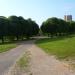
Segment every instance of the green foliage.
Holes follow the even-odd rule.
[[[12,48],[16,47],[17,45],[13,43],[11,44],[4,44],[0,45],[0,53],[7,51]]]
[[[73,20],[72,22],[68,22],[69,26],[69,33],[71,34],[75,34],[75,22]]]
[[[67,33],[69,28],[69,26],[66,21],[65,21],[61,19],[58,20],[59,22],[57,29],[57,32],[60,33]]]
[[[19,60],[18,62],[17,60],[17,65],[22,69],[26,68],[29,64],[30,56],[29,58],[29,53],[27,51]]]
[[[59,38],[45,39],[41,39],[36,42],[36,44],[40,47],[44,49],[44,51],[45,51],[49,54],[55,55],[57,58],[62,59],[66,59],[75,58],[75,37],[62,37],[64,38]]]
[[[5,39],[3,38],[8,37],[8,39],[12,40],[16,40],[17,38],[17,40],[22,39],[22,41],[25,36],[27,39],[32,36],[37,35],[39,31],[39,26],[35,23],[37,22],[33,21],[30,19],[27,20],[25,19],[21,16],[18,17],[13,15],[11,16],[10,16],[7,18],[3,16],[0,16],[0,39],[2,40],[2,44],[3,43]],[[13,37],[13,38],[12,39],[12,37]]]
[[[41,28],[42,32],[48,34],[49,35],[50,33],[52,37],[53,36],[58,35],[58,36],[62,35],[62,36],[66,34],[70,33],[74,34],[75,32],[75,22],[74,21],[72,22],[67,22],[61,19],[53,17],[54,18],[49,18],[45,21],[42,23]]]
[[[7,36],[8,34],[8,28],[7,30],[8,27],[7,18],[2,16],[0,16],[0,39],[2,39],[2,44],[4,41],[4,36]]]
[[[27,33],[32,36],[34,35],[37,35],[39,31],[39,27],[36,23],[36,22],[31,20],[31,19],[26,20],[28,21],[29,28],[28,26],[28,28],[30,32]]]

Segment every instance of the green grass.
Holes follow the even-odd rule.
[[[5,52],[17,46],[15,43],[7,43],[9,44],[5,43],[7,44],[0,44],[0,53]]]
[[[28,65],[28,61],[29,59],[27,53],[25,56],[24,54],[22,58],[20,58],[20,60],[18,62],[18,66],[21,68],[27,67]]]
[[[49,54],[51,55],[51,54],[56,56],[57,58],[62,59],[68,59],[72,58],[70,59],[75,58],[75,37],[68,37],[66,38],[57,38],[49,39],[51,38],[45,39],[41,39],[36,41],[36,44]]]
[[[29,64],[30,58],[29,54],[30,56],[29,52],[25,52],[25,53],[16,63],[17,67],[15,67],[20,69],[20,71],[28,72],[29,70]]]

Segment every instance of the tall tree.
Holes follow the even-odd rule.
[[[2,39],[2,44],[4,41],[4,37],[7,36],[8,31],[7,27],[8,29],[8,25],[7,18],[3,16],[0,16],[0,39]]]
[[[18,41],[19,37],[20,33],[21,35],[20,30],[20,24],[17,16],[12,16],[8,17],[8,18],[10,22],[10,35],[11,35],[17,38]]]
[[[29,38],[30,36],[37,35],[39,31],[39,27],[37,23],[36,22],[31,20],[31,19],[26,20],[28,21],[28,24],[26,32],[26,37]]]
[[[53,36],[53,35],[57,33],[57,27],[58,19],[54,17],[53,18],[49,18],[44,22],[43,23],[41,27],[42,31],[46,33],[48,33],[48,36],[50,33],[52,38]]]
[[[57,26],[57,33],[58,31],[59,35],[63,35],[68,33],[69,27],[68,23],[65,21],[61,19],[58,19],[59,22]]]
[[[68,22],[69,26],[69,33],[71,34],[75,34],[75,21],[71,21],[73,22]]]

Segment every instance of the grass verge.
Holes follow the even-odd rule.
[[[26,68],[27,66],[28,68],[29,62],[29,58],[30,60],[29,55],[29,53],[27,51],[20,59],[17,63],[18,67],[20,67],[21,70],[25,70]]]
[[[75,59],[75,37],[69,37],[67,38],[60,38],[46,39],[41,39],[36,41],[36,44],[40,47],[46,52],[49,54],[55,55],[57,58],[62,59],[67,59],[65,60],[71,59]]]
[[[11,48],[15,48],[17,45],[14,43],[9,44],[11,43],[7,44],[1,44],[0,47],[0,53],[10,50]]]

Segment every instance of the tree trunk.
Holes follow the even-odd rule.
[[[21,38],[22,42],[24,39],[23,35]]]
[[[19,39],[19,36],[16,36],[18,42]]]
[[[30,37],[28,36],[26,36],[26,39],[30,39]]]
[[[48,34],[48,38],[50,36],[49,32]]]
[[[1,40],[2,38],[2,43],[4,43],[4,37],[2,35]]]

